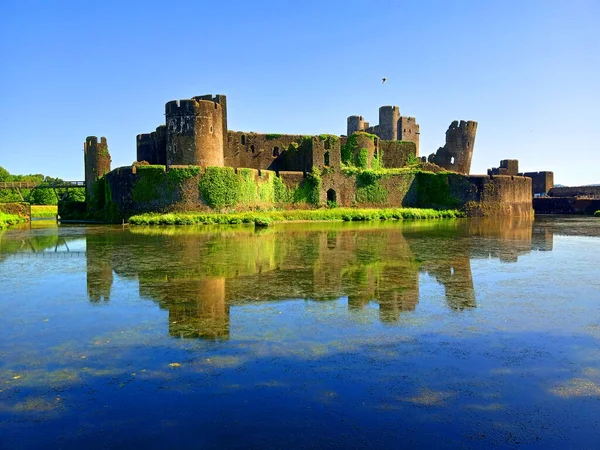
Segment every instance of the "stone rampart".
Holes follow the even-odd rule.
[[[600,198],[600,186],[579,186],[575,187],[554,187],[549,190],[548,196],[553,197],[595,197]]]

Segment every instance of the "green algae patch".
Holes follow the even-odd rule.
[[[464,213],[458,210],[442,210],[411,208],[388,208],[376,209],[332,208],[330,209],[302,210],[281,210],[225,214],[211,213],[199,213],[141,214],[130,217],[129,223],[136,225],[186,225],[209,224],[247,224],[252,223],[258,226],[267,226],[272,223],[292,221],[363,221],[386,220],[404,220],[454,218],[465,217]]]

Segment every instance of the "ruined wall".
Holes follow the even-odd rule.
[[[495,167],[487,170],[487,175],[502,175],[519,176],[523,176],[518,171],[518,160],[501,160],[499,167]]]
[[[176,165],[194,165],[203,167],[212,166],[223,166],[224,162],[223,158],[224,150],[223,120],[224,120],[223,110],[220,104],[210,100],[204,100],[188,99],[190,100],[171,101],[166,104],[165,109],[167,136],[166,142],[167,166]]]
[[[88,208],[91,208],[94,203],[94,198],[97,194],[95,187],[97,180],[106,174],[111,171],[111,158],[108,149],[107,141],[105,137],[101,137],[99,142],[97,137],[93,136],[88,136],[84,144],[84,160],[85,174],[86,196],[86,200],[88,204]]]
[[[304,136],[300,135],[266,134],[262,134],[249,132],[229,131],[227,137],[228,142],[224,158],[224,165],[228,167],[236,167],[251,168],[259,170],[310,171],[312,167],[312,149]]]
[[[468,175],[470,171],[472,157],[477,127],[477,122],[471,121],[462,121],[453,121],[446,133],[446,143],[444,147],[439,148],[435,154],[431,154],[427,160],[449,170]]]
[[[481,216],[490,217],[513,216],[529,217],[533,215],[531,191],[531,178],[515,176],[491,176],[482,175],[466,177],[472,186],[466,190],[462,184],[454,192],[456,196],[465,202],[465,207],[469,216]]]
[[[223,167],[208,167],[172,166],[167,170],[162,166],[136,166],[117,169],[106,175],[106,206],[120,219],[142,212],[239,211],[274,208],[298,209],[319,207],[332,202],[344,207],[407,207],[449,209],[464,209],[472,216],[530,216],[532,212],[531,201],[531,178],[499,176],[494,177],[484,176],[469,177],[454,173],[442,173],[403,171],[398,173],[367,170],[360,172],[343,172],[331,168],[309,173],[280,171],[278,176],[272,171]]]
[[[541,195],[546,195],[554,186],[554,179],[553,172],[549,171],[542,171],[540,172],[528,172],[520,174],[519,175],[531,178],[532,180],[532,193],[535,197],[536,194]]]
[[[417,153],[416,143],[407,141],[379,141],[379,149],[383,164],[383,167],[388,168],[398,168],[405,167],[408,163],[411,157],[414,157]]]
[[[145,212],[180,212],[197,211],[212,212],[227,209],[245,211],[260,208],[272,208],[280,204],[294,203],[294,207],[305,207],[310,200],[311,186],[301,189],[308,179],[302,172],[282,172],[279,179],[273,171],[242,168],[238,169],[223,167],[173,166],[134,166],[117,168],[105,176],[106,183],[105,204],[114,209],[114,214],[122,218]]]
[[[322,169],[327,168],[339,168],[341,163],[341,147],[340,140],[337,136],[331,135],[323,135],[319,136],[314,136],[311,140],[310,144],[312,147],[312,155],[311,170],[314,168]]]
[[[397,139],[400,141],[414,142],[416,148],[414,156],[419,156],[419,146],[420,128],[416,121],[414,117],[401,116],[398,123],[398,134]]]

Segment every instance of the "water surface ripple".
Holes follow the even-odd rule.
[[[394,223],[288,223],[256,231],[253,227],[176,227],[46,226],[38,222],[29,228],[0,231],[0,448],[200,448],[334,448],[463,447],[592,448],[600,441],[600,277],[600,219],[555,217],[526,221],[447,220]]]

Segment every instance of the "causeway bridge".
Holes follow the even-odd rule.
[[[78,188],[85,187],[85,181],[21,181],[17,182],[0,182],[0,190],[15,189],[23,201],[25,201],[20,189],[31,189],[50,188],[55,190],[58,189]]]
[[[85,187],[85,181],[44,181],[40,182],[32,181],[24,181],[22,182],[0,182],[0,189],[23,189],[46,188],[66,188]]]

